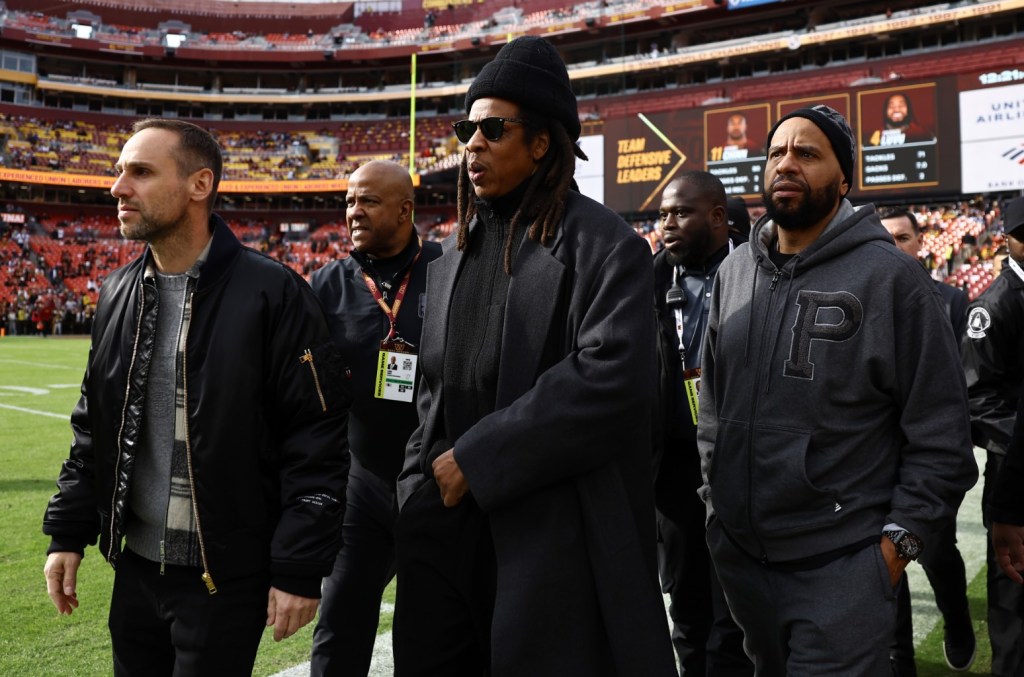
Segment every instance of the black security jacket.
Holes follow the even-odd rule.
[[[989,522],[1000,522],[1017,525],[1024,525],[1024,494],[1021,490],[1024,485],[1024,399],[1018,401],[1018,407],[1013,434],[1002,465],[996,477],[995,489],[991,493],[985,508],[985,516]]]
[[[1012,435],[1021,383],[1024,378],[1024,355],[1020,350],[1021,340],[1024,335],[1024,282],[1007,263],[1002,272],[984,293],[972,303],[968,311],[968,326],[961,347],[961,357],[969,393],[972,436],[974,444],[1000,455],[1005,454]]]
[[[308,286],[298,275],[272,259],[242,246],[219,217],[211,216],[213,240],[197,281],[189,281],[192,309],[183,363],[187,417],[185,431],[204,573],[215,584],[237,577],[266,571],[277,589],[309,597],[319,597],[320,579],[330,572],[340,541],[348,466],[345,425],[349,401],[341,361],[330,339],[322,311]],[[143,275],[152,254],[145,255],[111,274],[103,284],[92,333],[90,352],[79,401],[70,418],[75,437],[44,518],[43,531],[53,539],[49,551],[78,551],[99,539],[101,552],[116,567],[129,514],[128,502],[136,455],[142,442],[144,399],[156,324],[157,290]]]
[[[331,262],[313,274],[310,283],[324,308],[330,331],[346,365],[350,367],[353,399],[348,428],[350,450],[360,464],[388,483],[394,483],[402,466],[406,443],[418,423],[415,402],[397,402],[373,397],[380,342],[388,336],[391,323],[372,295],[363,277],[365,270],[380,288],[381,280],[374,263],[355,250],[351,256]],[[420,242],[414,236],[408,246],[389,267],[396,270],[386,302],[391,306],[405,273],[415,260],[408,286],[397,316],[397,331],[401,338],[419,348],[426,296],[426,272],[428,263],[440,256],[441,248],[437,242]]]
[[[681,522],[686,511],[696,504],[702,512],[704,507],[695,494],[701,485],[700,459],[696,444],[697,427],[693,421],[684,387],[683,372],[674,310],[666,304],[666,295],[677,273],[676,267],[670,263],[667,249],[656,253],[653,261],[655,294],[654,301],[659,330],[657,337],[658,344],[659,404],[655,418],[654,467],[656,505],[662,513]],[[700,267],[683,267],[680,283],[686,300],[683,304],[687,368],[700,367],[704,332],[710,307],[710,295],[718,268],[731,249],[727,243]]]

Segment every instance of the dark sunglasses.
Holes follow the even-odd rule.
[[[507,122],[511,123],[526,124],[526,120],[514,118],[488,117],[478,121],[474,121],[466,119],[451,123],[459,142],[468,143],[479,127],[485,139],[496,143],[504,133],[504,124]]]

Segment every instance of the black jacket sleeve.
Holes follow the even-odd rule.
[[[1019,399],[1016,420],[1013,435],[997,480],[996,488],[989,501],[989,505],[985,506],[988,520],[1024,526],[1024,492],[1021,491],[1024,486],[1024,399]]]
[[[275,393],[274,409],[280,442],[280,516],[271,543],[271,584],[283,591],[308,597],[320,597],[320,579],[329,574],[340,545],[349,462],[347,439],[347,419],[351,398],[344,364],[330,335],[320,306],[311,289],[297,276],[287,290],[273,329],[270,392]]]
[[[968,388],[972,434],[974,444],[1003,455],[1009,444],[1016,415],[1017,400],[1022,372],[1020,366],[1019,347],[1024,328],[1024,317],[1020,317],[1020,292],[999,278],[990,294],[985,294],[971,306],[968,316],[968,330],[961,347],[961,357]]]
[[[76,552],[83,555],[86,546],[96,542],[100,528],[100,517],[96,506],[95,485],[95,458],[88,414],[89,401],[86,384],[88,377],[87,373],[81,388],[81,396],[71,415],[73,439],[68,459],[64,461],[57,480],[58,492],[50,500],[46,509],[43,522],[43,533],[51,537],[51,544],[46,552]]]

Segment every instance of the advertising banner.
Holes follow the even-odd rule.
[[[961,172],[962,190],[966,192],[982,192],[1024,189],[1024,83],[999,87],[965,91],[959,93],[960,114]]]

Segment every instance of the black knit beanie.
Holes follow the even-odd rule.
[[[1019,197],[1007,203],[1003,210],[1003,225],[1005,234],[1012,234],[1016,240],[1024,240],[1024,197]]]
[[[534,36],[521,36],[504,45],[492,61],[485,65],[470,86],[466,96],[466,108],[467,114],[477,99],[489,97],[504,99],[534,110],[561,122],[572,141],[578,141],[581,132],[576,99],[571,87],[565,63],[552,45],[544,39]]]
[[[773,135],[780,125],[786,120],[796,117],[801,117],[809,120],[815,124],[828,138],[848,186],[852,189],[853,183],[853,170],[855,159],[855,142],[853,134],[845,118],[837,110],[825,105],[819,105],[809,108],[802,108],[794,111],[782,117],[772,128],[767,137],[766,147],[770,148]]]

